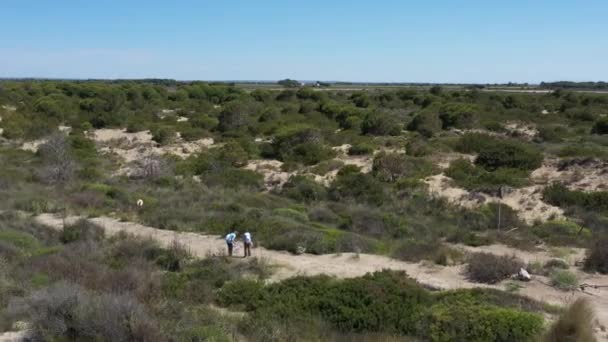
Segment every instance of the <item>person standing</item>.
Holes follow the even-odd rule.
[[[238,232],[236,231],[235,231],[226,235],[225,239],[227,244],[228,252],[228,256],[232,256],[233,255],[233,251],[234,243],[237,237]]]
[[[243,236],[244,248],[244,257],[252,256],[251,255],[251,247],[253,243],[251,233],[247,232],[245,232]]]

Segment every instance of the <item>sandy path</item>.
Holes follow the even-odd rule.
[[[26,334],[24,331],[20,331],[16,332],[8,332],[0,333],[0,342],[17,342],[24,341]]]
[[[378,255],[346,253],[339,254],[313,255],[309,254],[297,255],[258,247],[254,249],[253,254],[279,266],[271,279],[275,281],[298,275],[309,275],[326,274],[342,278],[355,277],[383,269],[402,270],[422,284],[439,289],[451,289],[480,287],[502,289],[507,281],[496,285],[488,285],[469,282],[462,274],[464,265],[452,266],[430,266],[425,263],[415,263],[405,262]],[[166,247],[177,241],[188,247],[194,256],[203,258],[212,255],[224,254],[225,243],[220,237],[187,232],[175,232],[145,226],[130,222],[123,222],[107,217],[97,217],[88,220],[106,229],[106,235],[111,236],[123,231],[133,235],[153,238]],[[599,323],[608,327],[608,289],[587,289],[588,293],[559,291],[547,285],[549,281],[546,277],[536,276],[532,281],[527,283],[519,282],[522,287],[518,292],[525,296],[552,304],[565,305],[579,297],[586,297],[592,300],[597,312]],[[471,252],[487,252],[500,255],[515,255],[526,261],[545,261],[553,257],[545,251],[531,253],[518,250],[502,245],[492,246],[477,247],[457,246]],[[608,275],[591,275],[575,270],[582,283],[608,285]],[[55,229],[62,229],[64,220],[52,214],[42,214],[36,217],[37,221]],[[572,265],[582,256],[583,250],[577,249],[569,261]],[[73,216],[65,219],[66,222],[75,222],[79,217]]]

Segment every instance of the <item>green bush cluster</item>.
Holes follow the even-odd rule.
[[[532,170],[540,167],[543,159],[542,153],[530,146],[520,143],[508,141],[497,141],[496,143],[479,150],[475,163],[490,171],[494,171],[500,168],[509,168],[525,170]]]
[[[487,192],[496,192],[502,187],[508,186],[513,187],[521,187],[528,184],[527,176],[527,172],[513,168],[500,168],[493,171],[489,171],[482,167],[477,166],[465,159],[459,159],[452,162],[445,172],[446,175],[454,180],[458,186],[462,187],[469,190],[479,190]]]
[[[562,207],[580,207],[588,210],[592,210],[602,212],[608,211],[608,192],[604,191],[587,192],[575,190],[570,190],[562,184],[557,183],[545,188],[543,192],[543,199],[551,204]]]
[[[587,245],[587,244],[591,237],[591,231],[588,229],[580,226],[573,222],[557,220],[546,222],[534,228],[533,233],[548,243],[554,245],[563,245],[567,246],[580,245]]]
[[[467,340],[472,341],[507,341],[531,339],[542,331],[543,319],[539,315],[508,308],[500,308],[486,299],[487,295],[476,290],[465,290],[442,294],[433,294],[410,279],[403,272],[383,271],[353,279],[337,280],[322,276],[307,278],[299,277],[263,287],[254,282],[235,282],[226,284],[219,293],[219,301],[222,305],[242,307],[252,312],[252,323],[260,325],[269,321],[300,322],[307,317],[320,317],[338,330],[348,332],[379,332],[412,336],[435,341]],[[238,295],[245,292],[245,296]]]

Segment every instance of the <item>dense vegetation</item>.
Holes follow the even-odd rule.
[[[456,186],[494,196],[501,187],[519,188],[530,184],[529,174],[548,158],[608,160],[605,115],[608,95],[560,91],[544,94],[495,93],[477,88],[401,88],[362,90],[316,89],[284,80],[280,90],[238,88],[234,85],[158,80],[106,82],[102,81],[27,81],[0,81],[0,197],[0,210],[12,212],[107,215],[164,229],[219,234],[247,227],[260,245],[272,249],[318,254],[347,252],[384,254],[406,261],[427,260],[440,265],[466,264],[472,280],[493,283],[505,278],[521,263],[508,259],[468,259],[445,242],[476,246],[498,242],[529,249],[538,240],[551,245],[584,246],[596,241],[586,263],[587,270],[607,272],[608,260],[597,237],[604,233],[608,219],[606,191],[582,192],[558,184],[544,188],[543,200],[565,209],[568,219],[525,223],[511,207],[487,203],[465,210],[428,194],[425,178],[443,172]],[[268,275],[261,260],[241,263],[219,258],[192,260],[177,247],[166,251],[152,242],[126,237],[107,239],[83,222],[55,235],[25,219],[6,215],[0,231],[0,260],[8,260],[0,295],[3,305],[12,301],[11,320],[28,319],[48,338],[64,334],[45,325],[50,318],[37,315],[47,304],[40,297],[69,302],[78,297],[79,304],[67,308],[69,315],[95,307],[81,318],[90,321],[117,311],[138,315],[138,324],[126,329],[112,320],[113,336],[99,327],[82,328],[80,321],[67,322],[73,338],[131,339],[161,339],[171,334],[182,339],[227,338],[236,331],[264,341],[276,330],[278,340],[303,338],[322,339],[368,333],[409,336],[435,340],[503,340],[524,339],[540,333],[542,321],[530,306],[524,309],[498,300],[503,294],[469,291],[439,294],[427,291],[401,273],[384,272],[346,281],[305,277],[267,286],[258,281]],[[93,133],[105,128],[124,129],[129,133],[149,133],[152,140],[147,148],[174,148],[172,153],[150,154],[139,160],[126,161],[113,151],[123,149],[135,154],[139,147],[129,139],[100,143]],[[222,320],[208,306],[213,303],[236,307],[255,314],[244,320]],[[273,184],[251,164],[260,160],[272,162],[284,180]],[[195,153],[185,153],[187,143],[195,143],[212,138],[214,144]],[[507,123],[533,126],[538,133],[530,135],[508,127]],[[457,156],[444,170],[439,164],[444,156]],[[34,151],[21,148],[23,143],[40,139]],[[496,229],[499,218],[503,227],[516,228],[508,232]],[[141,209],[135,206],[137,198],[146,203]],[[481,319],[483,327],[470,324]],[[368,296],[377,292],[387,296]]]

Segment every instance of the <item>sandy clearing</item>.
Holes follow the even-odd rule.
[[[505,132],[497,132],[486,129],[475,128],[471,129],[462,129],[452,128],[451,131],[459,135],[463,135],[469,133],[485,134],[489,136],[506,138],[509,137],[514,137],[525,140],[530,141],[536,137],[539,133],[538,129],[533,124],[520,122],[516,121],[508,121],[501,125]]]
[[[244,169],[253,171],[261,174],[264,178],[264,183],[267,190],[269,190],[277,188],[281,188],[289,179],[289,178],[294,175],[298,172],[290,172],[282,171],[281,168],[283,162],[276,160],[269,160],[261,159],[259,160],[249,160],[246,166],[243,167]]]
[[[247,164],[243,169],[254,171],[264,176],[264,180],[265,186],[268,191],[275,189],[279,189],[288,181],[290,177],[297,175],[308,176],[318,183],[328,186],[334,181],[340,168],[332,170],[323,175],[316,174],[310,171],[316,166],[305,167],[299,170],[286,172],[281,169],[283,162],[272,159],[257,159],[253,160],[249,160]],[[337,156],[332,160],[342,163],[344,165],[354,165],[360,168],[362,173],[367,173],[371,172],[373,164],[373,155],[357,156],[350,156],[347,153],[351,145],[345,144],[331,148],[337,152]]]
[[[6,332],[0,333],[0,342],[21,342],[25,341],[25,336],[26,338],[27,332],[25,331],[8,331],[10,332]]]
[[[25,151],[29,151],[35,153],[37,152],[39,147],[47,141],[44,139],[38,139],[40,140],[28,141],[23,143],[19,148]]]
[[[575,160],[571,162],[558,159],[549,159],[544,162],[542,167],[532,172],[531,178],[535,183],[540,184],[547,185],[553,182],[558,182],[563,184],[572,190],[591,191],[608,191],[608,162],[592,159]]]
[[[542,187],[537,185],[530,186],[512,190],[504,195],[502,200],[498,197],[479,192],[471,192],[465,189],[452,185],[452,179],[442,174],[427,177],[424,181],[428,186],[429,193],[433,196],[444,198],[450,203],[467,208],[475,208],[487,203],[499,203],[500,201],[509,206],[517,212],[520,219],[529,224],[539,221],[544,222],[551,219],[556,219],[564,217],[562,209],[547,203],[542,200]]]
[[[402,270],[422,284],[439,289],[451,289],[480,287],[502,289],[509,280],[496,285],[475,284],[467,280],[463,273],[464,266],[430,266],[426,263],[409,263],[378,255],[346,253],[341,254],[315,255],[307,254],[297,255],[258,247],[254,249],[254,256],[264,258],[279,266],[270,281],[277,281],[299,275],[312,275],[325,274],[341,278],[358,277],[370,272],[378,271],[383,269]],[[123,231],[133,235],[155,239],[165,246],[171,245],[174,241],[178,241],[188,248],[194,256],[202,258],[212,255],[223,255],[225,247],[223,239],[217,236],[205,235],[189,232],[175,232],[153,228],[130,222],[123,222],[107,217],[88,218],[88,220],[104,228],[107,235],[111,236]],[[588,289],[588,293],[559,291],[547,285],[549,281],[546,277],[535,276],[533,281],[527,283],[519,282],[522,287],[518,292],[523,295],[552,304],[565,305],[579,297],[591,298],[596,309],[599,321],[603,325],[608,325],[608,289]],[[515,255],[527,261],[536,260],[544,261],[550,258],[548,252],[531,253],[518,250],[502,245],[480,247],[458,247],[470,252],[484,251],[495,254]],[[80,217],[74,216],[63,219],[52,214],[42,214],[35,217],[38,222],[55,229],[61,229],[64,222],[74,222]],[[591,275],[575,270],[582,282],[592,284],[608,284],[608,275]],[[577,250],[576,255],[581,256],[582,250]]]
[[[507,136],[522,138],[529,141],[535,138],[539,133],[538,129],[533,124],[518,122],[508,122],[503,125],[503,128],[507,131]]]
[[[215,141],[211,138],[205,138],[190,142],[184,141],[178,133],[175,141],[168,145],[160,146],[152,140],[152,134],[148,131],[144,131],[131,133],[126,131],[126,129],[98,129],[89,133],[91,137],[98,145],[98,149],[101,153],[116,155],[123,162],[116,173],[116,175],[130,175],[136,171],[132,164],[137,161],[141,161],[151,156],[158,155],[171,154],[179,157],[183,159],[193,154],[214,146]]]
[[[1,108],[7,111],[12,112],[16,111],[17,109],[17,107],[16,106],[8,105],[2,105]]]

